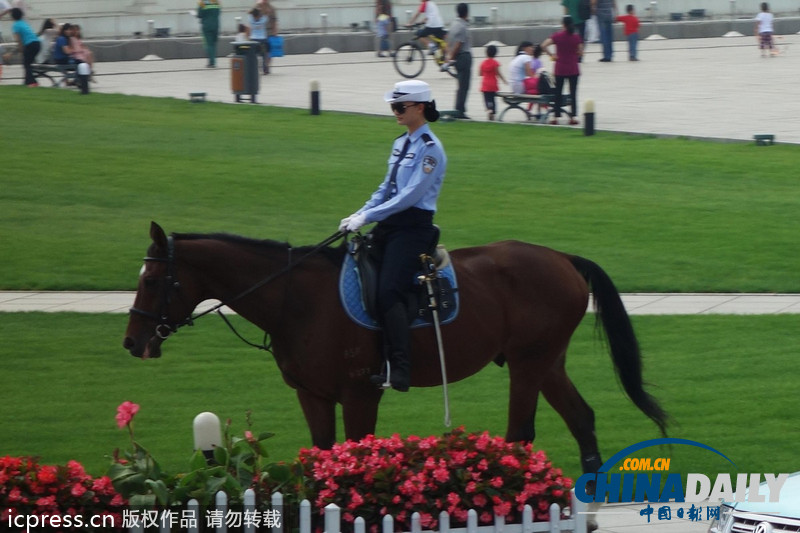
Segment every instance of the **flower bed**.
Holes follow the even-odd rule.
[[[436,529],[441,511],[448,512],[452,528],[465,525],[470,508],[476,510],[480,526],[494,523],[495,516],[504,518],[507,523],[519,522],[526,504],[533,508],[534,520],[547,521],[551,504],[567,507],[572,481],[551,465],[543,452],[484,433],[467,433],[461,427],[442,437],[368,437],[335,445],[331,450],[303,449],[292,465],[268,462],[264,441],[273,435],[265,432],[256,437],[248,428],[243,439],[229,435],[230,421],[225,425],[225,441],[213,451],[213,461],[209,464],[201,451],[196,451],[187,474],[170,475],[162,471],[153,457],[134,440],[133,419],[140,406],[126,401],[117,409],[117,426],[128,429],[132,449],[122,452],[115,449],[107,476],[92,478],[78,462],[71,461],[65,466],[39,465],[34,458],[6,456],[0,460],[0,518],[3,522],[24,515],[72,517],[111,514],[121,526],[123,506],[139,509],[181,509],[192,497],[207,507],[218,490],[227,492],[231,504],[239,505],[245,488],[255,489],[259,508],[267,509],[272,491],[284,493],[286,526],[291,526],[298,503],[308,498],[320,519],[327,505],[333,503],[341,508],[343,522],[351,526],[357,517],[362,517],[371,531],[378,531],[384,516],[392,515],[397,530],[409,531],[413,512],[418,512],[424,529]]]
[[[5,524],[9,524],[18,516],[50,517],[49,523],[60,523],[66,525],[74,525],[93,516],[113,516],[115,525],[121,527],[122,521],[121,514],[126,501],[115,490],[110,479],[105,476],[94,478],[86,473],[82,465],[75,461],[69,461],[66,466],[40,465],[35,458],[5,456],[0,459],[0,521]]]
[[[530,444],[510,443],[499,437],[492,437],[487,433],[467,433],[460,428],[443,437],[380,438],[369,436],[357,442],[349,441],[335,445],[332,450],[302,449],[298,460],[302,479],[284,485],[283,490],[290,500],[309,499],[320,514],[327,504],[334,503],[343,509],[343,521],[351,523],[359,516],[364,518],[369,527],[376,531],[384,515],[393,515],[398,529],[409,531],[411,514],[420,512],[422,526],[427,529],[436,529],[440,511],[448,511],[453,528],[465,524],[469,508],[477,511],[480,524],[492,524],[495,515],[504,517],[507,522],[519,521],[525,504],[531,504],[535,520],[548,520],[550,503],[558,503],[562,508],[568,505],[572,481],[551,465],[542,451],[534,451]]]

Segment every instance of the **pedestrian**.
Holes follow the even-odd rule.
[[[392,17],[392,9],[391,0],[376,0],[375,9],[376,33],[378,40],[378,46],[377,57],[386,57],[390,52],[390,33],[395,30],[394,25],[394,20]]]
[[[17,43],[17,53],[22,55],[25,73],[24,84],[30,87],[37,87],[38,83],[33,75],[32,66],[36,57],[40,50],[41,44],[37,35],[27,22],[23,18],[23,10],[17,7],[13,7],[10,12],[13,21],[12,32],[15,36]]]
[[[495,120],[496,110],[496,103],[495,99],[499,88],[498,79],[502,80],[504,84],[507,83],[500,70],[500,64],[495,58],[499,49],[494,45],[488,45],[486,48],[486,54],[487,58],[482,62],[479,69],[482,80],[481,90],[490,121]]]
[[[533,43],[529,41],[522,41],[518,46],[515,57],[511,61],[509,67],[509,82],[512,92],[516,94],[527,94],[527,90],[532,83],[525,80],[535,77],[531,67],[532,65],[532,59],[535,47]]]
[[[269,19],[264,13],[262,13],[259,7],[254,7],[250,12],[248,18],[248,39],[259,44],[259,54],[262,58],[262,71],[265,75],[269,73],[269,61],[268,61],[270,50],[268,39],[268,32],[267,28]]]
[[[263,71],[264,74],[269,74],[273,56],[282,57],[283,53],[281,39],[278,35],[278,19],[276,10],[269,0],[259,0],[255,6],[267,18],[266,33],[267,46],[264,58],[266,63],[266,67]]]
[[[377,57],[386,57],[389,55],[390,45],[389,37],[390,33],[391,18],[388,14],[382,13],[376,18],[376,32],[379,42],[377,54]]]
[[[561,4],[564,9],[564,14],[572,17],[578,33],[585,42],[586,38],[586,23],[591,17],[591,0],[561,0]]]
[[[43,21],[38,36],[41,44],[40,51],[35,60],[36,63],[52,63],[53,59],[52,56],[54,43],[59,33],[58,27],[54,19],[48,18]]]
[[[626,14],[616,17],[616,21],[624,23],[624,33],[628,42],[629,54],[629,61],[638,61],[637,52],[637,48],[639,36],[640,19],[636,16],[634,7],[631,3],[626,6]]]
[[[70,38],[70,46],[72,50],[72,54],[71,55],[78,64],[84,62],[89,64],[92,77],[90,78],[94,83],[94,54],[83,42],[82,38],[81,27],[77,24],[72,24],[72,35]]]
[[[217,45],[219,30],[220,12],[221,8],[218,0],[200,0],[198,5],[197,16],[201,22],[204,46],[208,60],[207,67],[212,68],[216,67]]]
[[[11,5],[5,0],[0,0],[0,19],[11,10]],[[3,53],[2,47],[0,47],[0,79],[2,79],[2,73],[4,60],[7,58],[10,60],[11,54],[7,52]]]
[[[456,7],[457,17],[450,26],[448,34],[448,43],[447,48],[450,62],[455,64],[458,85],[455,104],[456,118],[469,119],[466,113],[466,102],[471,80],[472,59],[471,48],[471,40],[468,19],[468,4],[461,2]],[[441,67],[446,69],[446,64]]]
[[[755,32],[759,46],[761,56],[765,57],[769,54],[774,56],[778,54],[775,48],[773,38],[773,27],[774,17],[770,10],[767,2],[761,2],[761,11],[756,16]]]
[[[555,62],[554,74],[556,82],[554,106],[555,116],[549,123],[557,126],[562,111],[563,91],[564,82],[568,81],[571,99],[571,113],[569,121],[570,126],[578,124],[577,115],[577,86],[580,73],[579,60],[583,52],[583,41],[577,33],[571,17],[565,16],[562,21],[563,30],[554,34],[542,43],[542,48]],[[553,43],[556,47],[556,54],[552,54],[547,48]]]
[[[76,64],[77,60],[73,56],[73,49],[71,45],[71,39],[74,34],[74,25],[69,23],[63,23],[61,27],[59,34],[55,41],[53,49],[53,59],[56,64],[63,65]]]
[[[603,62],[611,62],[613,59],[613,22],[616,17],[618,12],[615,0],[594,0],[595,12],[599,30],[602,49],[602,58],[598,61]]]
[[[378,319],[383,331],[384,356],[387,362],[384,372],[369,379],[380,386],[387,383],[397,390],[405,393],[410,385],[410,319],[407,301],[415,282],[414,277],[421,267],[420,255],[431,253],[437,233],[433,219],[447,164],[447,160],[442,144],[430,129],[429,122],[435,122],[439,115],[428,84],[419,80],[410,80],[397,83],[383,98],[389,103],[398,124],[405,127],[407,131],[395,139],[383,182],[359,210],[342,220],[339,227],[340,231],[353,232],[372,222],[378,223],[372,231],[373,241],[383,253],[378,278]]]

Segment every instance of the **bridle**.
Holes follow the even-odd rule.
[[[221,309],[233,302],[242,298],[290,271],[297,265],[327,246],[346,236],[344,232],[337,232],[324,240],[307,253],[295,260],[292,259],[291,248],[288,249],[288,258],[287,265],[277,272],[263,279],[240,293],[217,304],[195,315],[190,312],[185,318],[177,322],[170,321],[168,314],[174,295],[181,298],[181,285],[177,278],[175,264],[175,248],[173,235],[167,236],[167,257],[157,257],[147,256],[143,258],[145,262],[158,262],[166,264],[167,274],[161,281],[161,295],[159,299],[159,311],[154,313],[140,309],[134,306],[129,309],[129,313],[139,315],[148,318],[156,323],[155,333],[162,341],[166,339],[180,328],[187,325],[192,326],[197,318],[216,312],[236,335],[248,345],[271,352],[270,346],[266,342],[267,336],[265,332],[264,341],[260,344],[252,343],[239,334],[227,317],[223,314]]]
[[[155,334],[163,340],[167,338],[181,327],[187,325],[193,325],[194,317],[190,314],[180,322],[170,322],[168,315],[174,294],[180,296],[180,283],[177,279],[175,268],[174,236],[170,235],[167,239],[167,257],[156,257],[148,256],[144,257],[144,262],[157,262],[166,264],[167,274],[161,281],[161,295],[159,299],[159,313],[154,313],[140,309],[134,306],[129,309],[129,313],[146,317],[156,322]]]

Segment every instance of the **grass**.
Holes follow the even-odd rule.
[[[312,245],[335,231],[339,219],[359,207],[383,177],[389,141],[401,132],[390,118],[327,112],[315,118],[300,110],[94,94],[89,98],[67,91],[32,91],[2,85],[6,129],[0,179],[0,289],[133,289],[153,219],[170,231],[222,231]],[[795,178],[798,146],[726,144],[603,133],[584,139],[579,131],[492,123],[441,123],[434,126],[450,157],[437,220],[451,249],[514,237],[579,254],[602,264],[623,291],[685,291],[799,292],[797,234],[800,185]],[[126,355],[120,345],[126,318],[118,315],[0,313],[0,421],[0,454],[36,454],[52,464],[78,458],[95,474],[103,471],[112,448],[127,446],[126,434],[114,425],[115,406],[127,399],[143,405],[136,419],[136,435],[170,471],[184,470],[192,447],[191,420],[199,411],[212,410],[243,431],[246,410],[252,410],[256,428],[277,433],[269,443],[274,460],[289,460],[310,441],[297,400],[279,376],[272,359],[237,342],[218,320],[206,319],[167,342],[162,360],[143,362]],[[794,377],[800,369],[795,316],[729,317],[635,317],[646,359],[646,376],[675,421],[670,435],[699,441],[724,452],[742,472],[795,471]],[[596,412],[598,437],[605,458],[633,443],[658,436],[656,428],[623,397],[603,347],[588,321],[578,330],[568,362],[573,379]],[[450,388],[454,422],[468,429],[504,433],[507,396],[506,370],[492,367]],[[435,434],[443,432],[440,388],[385,395],[377,434]],[[580,474],[576,445],[559,417],[543,402],[537,420],[537,444],[572,477]],[[681,446],[651,454],[672,456],[672,472],[730,472],[730,466],[709,452]]]
[[[122,315],[0,313],[0,351],[3,355],[3,371],[0,377],[0,419],[4,420],[0,441],[0,454],[34,454],[51,464],[80,459],[92,473],[103,473],[113,448],[127,446],[127,432],[116,429],[114,418],[116,406],[127,399],[142,405],[135,422],[137,439],[171,472],[185,471],[192,448],[191,419],[205,409],[231,420],[238,435],[245,427],[245,411],[252,410],[255,430],[277,433],[267,444],[273,460],[290,460],[311,441],[294,394],[282,381],[272,358],[238,342],[218,319],[203,320],[168,341],[163,359],[144,361],[131,357],[119,346],[126,320]],[[674,419],[669,436],[699,441],[719,450],[735,462],[739,472],[790,472],[796,470],[797,427],[791,415],[795,410],[794,381],[800,369],[800,339],[794,334],[795,316],[729,316],[633,317],[645,356],[645,374],[655,394]],[[604,459],[635,442],[658,437],[657,428],[626,399],[618,385],[604,345],[596,338],[592,319],[587,319],[577,332],[567,362],[574,382],[596,413],[598,437]],[[451,385],[451,404],[454,424],[502,435],[506,429],[507,371],[491,365],[473,378]],[[413,389],[410,394],[387,393],[382,401],[377,434],[427,435],[443,433],[441,388]],[[573,478],[580,474],[577,446],[559,417],[543,400],[538,413],[536,444]],[[667,449],[650,449],[646,456],[672,458],[670,472],[731,473],[732,466],[714,454],[684,445]]]
[[[207,103],[200,106],[177,100],[94,94],[90,98],[68,91],[26,91],[24,87],[2,86],[5,122],[14,126],[5,137],[0,202],[0,257],[0,289],[133,289],[141,258],[147,246],[149,221],[156,220],[168,231],[221,231],[312,245],[334,232],[340,218],[357,209],[383,177],[389,142],[402,131],[390,118],[328,112],[313,117],[303,110]],[[450,163],[436,221],[443,229],[443,242],[452,248],[511,238],[535,242],[588,257],[605,267],[623,291],[671,291],[800,292],[800,279],[795,274],[800,252],[795,245],[800,186],[795,177],[799,147],[788,145],[765,147],[602,133],[587,139],[578,130],[543,128],[509,124],[456,122],[433,125],[447,150]]]

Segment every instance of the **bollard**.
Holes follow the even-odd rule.
[[[78,80],[78,84],[82,94],[89,94],[90,90],[90,84],[91,68],[89,64],[85,62],[77,64],[76,72]]]
[[[214,413],[208,412],[202,412],[195,417],[193,421],[194,445],[194,450],[201,450],[208,464],[213,464],[214,460],[214,448],[222,446],[222,441],[221,428],[219,419]]]
[[[594,135],[595,131],[595,123],[594,100],[587,100],[584,105],[584,135],[589,136]]]
[[[311,109],[310,108],[311,115],[320,115],[320,104],[319,85],[318,81],[315,80],[311,82],[310,87]]]

